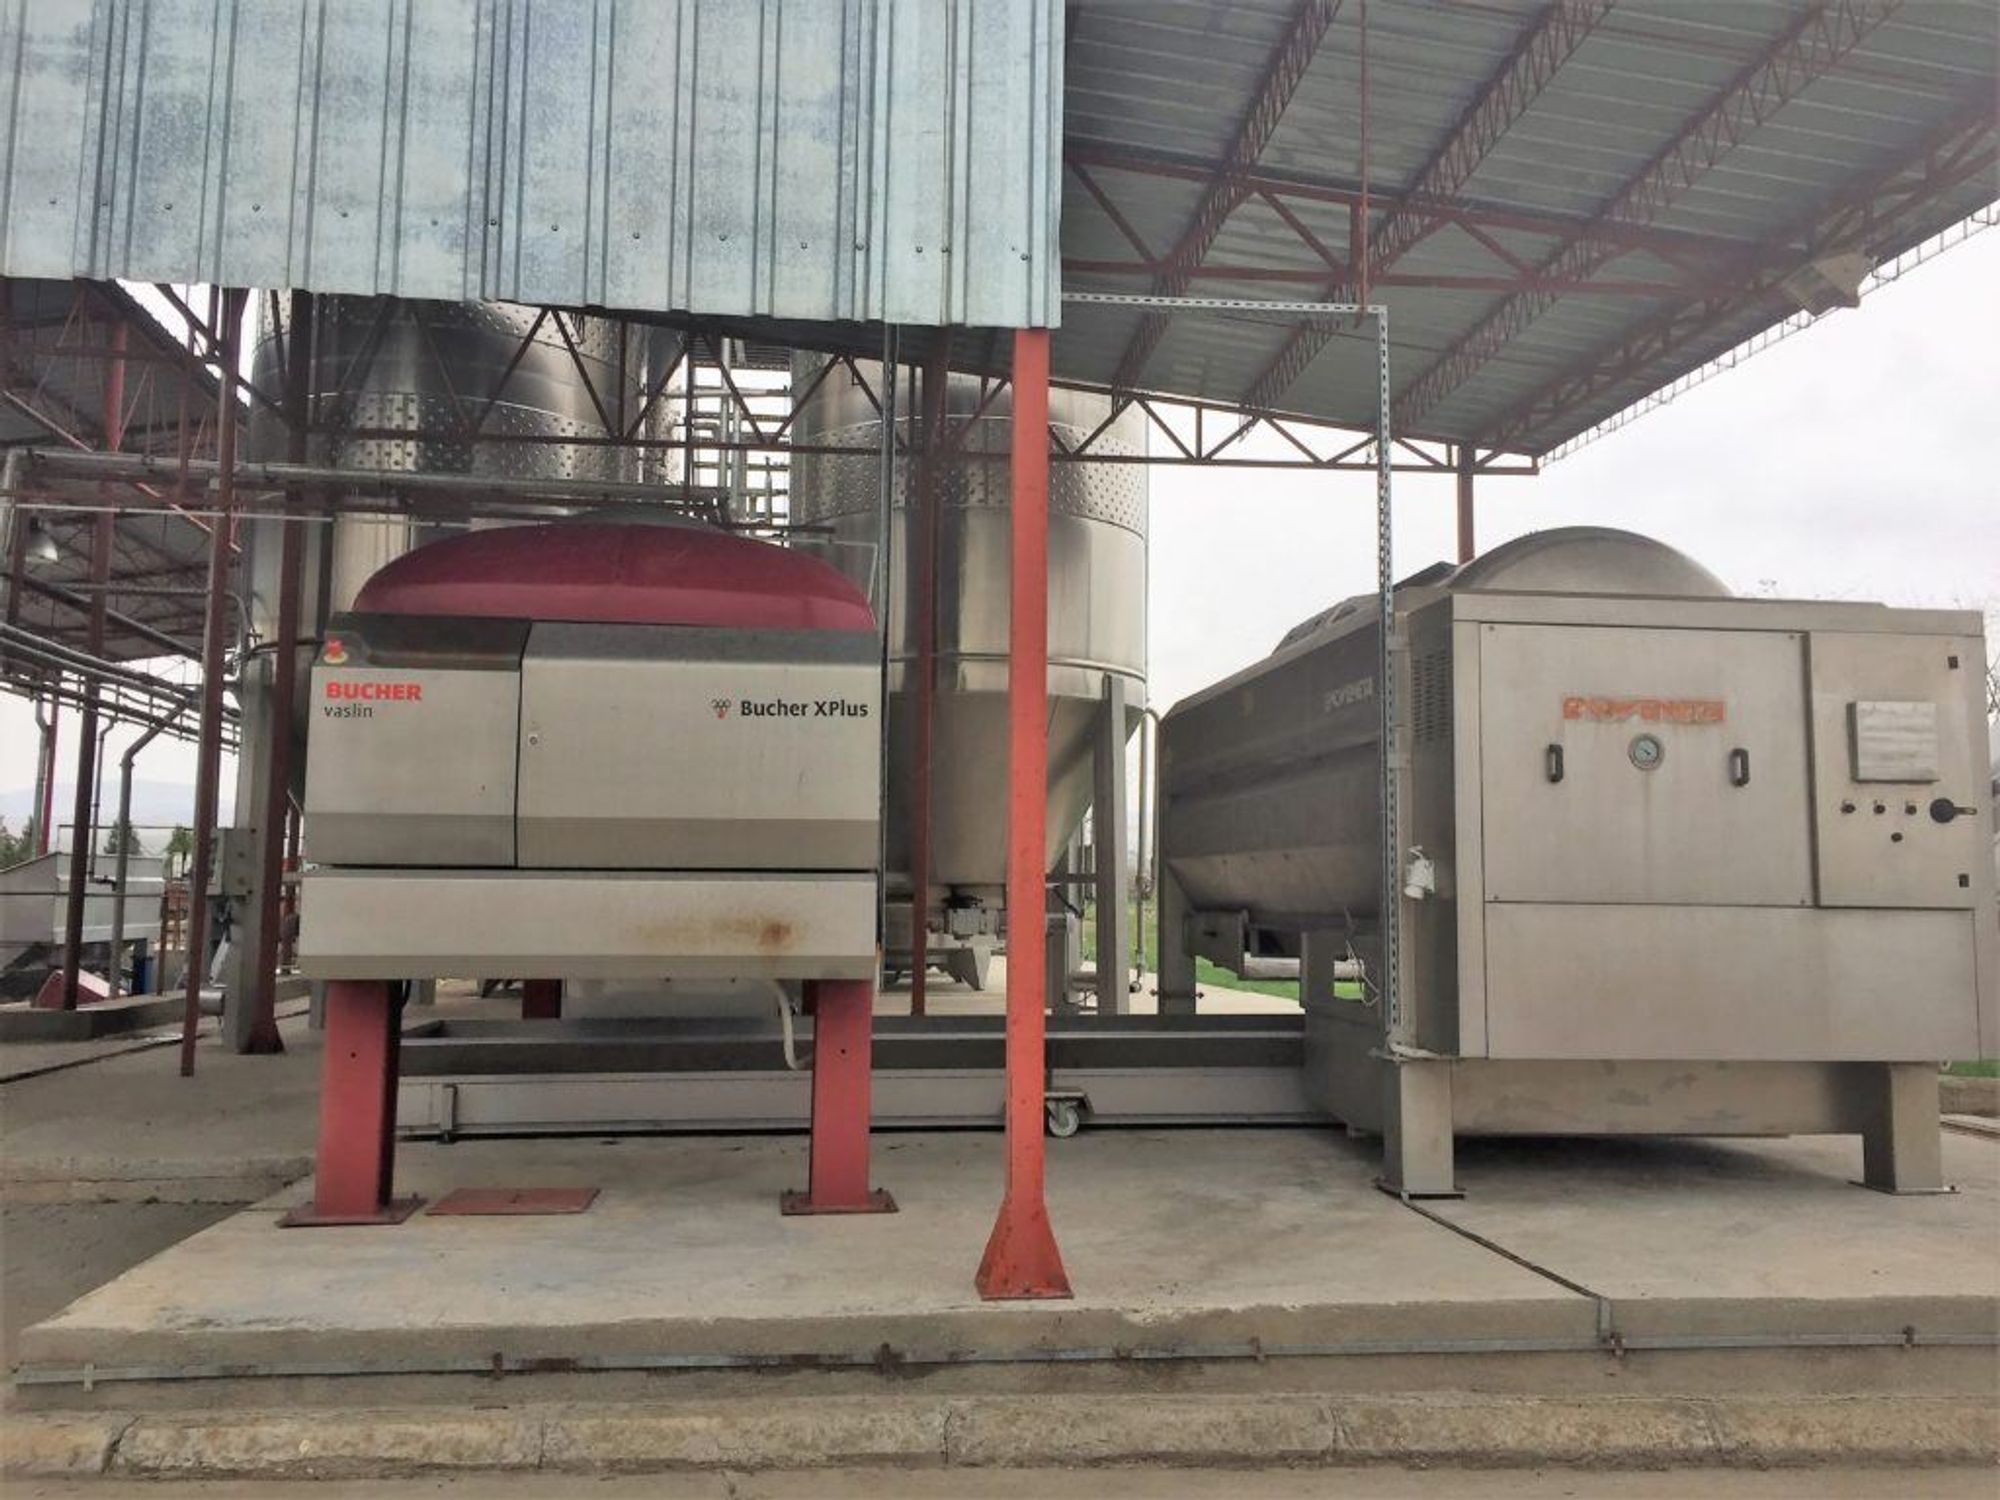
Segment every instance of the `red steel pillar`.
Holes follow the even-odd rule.
[[[1457,540],[1457,560],[1461,563],[1469,562],[1475,556],[1475,529],[1474,484],[1476,451],[1472,445],[1461,443],[1455,449]]]
[[[560,1020],[562,1012],[562,981],[557,979],[528,979],[522,981],[522,999],[521,1016],[522,1020]]]
[[[1011,616],[1009,637],[1008,946],[1006,973],[1006,1185],[1002,1203],[975,1280],[979,1294],[986,1299],[1066,1298],[1071,1293],[1045,1203],[1045,919],[1049,440],[1049,332],[1016,330],[1013,359]]]
[[[808,981],[805,998],[814,1015],[809,1183],[807,1191],[783,1193],[780,1212],[787,1215],[895,1212],[897,1206],[889,1192],[869,1188],[873,1004],[873,980]]]
[[[291,1211],[279,1222],[288,1228],[397,1223],[408,1217],[422,1200],[392,1197],[401,1006],[387,981],[332,981],[327,984],[319,1134],[313,1201]]]

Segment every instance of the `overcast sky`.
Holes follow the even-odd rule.
[[[1872,293],[1860,309],[1837,312],[1530,478],[1483,478],[1477,487],[1479,548],[1550,526],[1595,523],[1646,532],[1685,550],[1739,591],[1923,605],[2000,606],[2000,295],[2000,234],[1986,232]],[[1158,468],[1152,470],[1151,675],[1153,701],[1162,708],[1267,653],[1291,626],[1331,601],[1374,589],[1373,477]],[[1395,560],[1398,577],[1455,554],[1455,488],[1450,476],[1395,476]]]
[[[1532,478],[1481,480],[1479,546],[1550,526],[1589,523],[1643,530],[1685,549],[1740,591],[1991,608],[2000,604],[1999,382],[1992,350],[2000,345],[2000,233],[1973,238],[1873,294],[1860,310],[1839,312]],[[1290,626],[1329,602],[1373,588],[1373,481],[1367,476],[1162,467],[1152,472],[1151,697],[1160,708],[1265,654]],[[1400,575],[1451,555],[1455,541],[1451,479],[1397,476],[1395,561]],[[33,722],[23,700],[0,694],[0,797],[23,806],[34,772]],[[164,742],[141,756],[139,777],[192,783],[193,748]],[[64,763],[74,751],[74,716],[65,716]],[[126,739],[111,735],[114,763]]]

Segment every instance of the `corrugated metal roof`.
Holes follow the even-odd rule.
[[[211,283],[456,300],[501,300],[733,316],[1042,326],[1058,319],[1060,0],[350,0],[22,0],[0,22],[0,263],[10,275]]]
[[[1796,311],[1785,278],[1835,251],[1885,261],[1994,201],[1994,97],[2000,9],[1984,0],[1378,0],[1367,6],[1367,162],[1362,154],[1362,5],[1352,0],[734,0],[343,0],[19,1],[0,40],[0,116],[8,190],[0,230],[9,270],[532,301],[720,317],[743,336],[876,352],[881,321],[986,325],[953,343],[953,362],[992,370],[1006,355],[993,327],[1058,323],[1060,288],[1149,292],[1196,217],[1300,17],[1333,13],[1188,287],[1194,294],[1299,299],[1353,291],[1355,251],[1402,207],[1436,221],[1371,278],[1371,296],[1390,307],[1399,433],[1540,454]],[[1296,329],[1272,318],[1176,314],[1140,368],[1139,389],[1354,425],[1373,422],[1374,375],[1342,335],[1284,381],[1271,374]],[[1486,93],[1560,23],[1569,37],[1441,203],[1407,199]],[[1058,380],[1110,387],[1145,321],[1135,310],[1073,307],[1053,350]],[[1631,202],[1630,187],[1729,99],[1755,98],[1666,191]],[[1583,276],[1555,289],[1541,272],[1600,244]],[[1364,175],[1372,213],[1355,236]]]
[[[1849,247],[1883,262],[1995,200],[1994,100],[2000,9],[1983,0],[1808,4],[1798,0],[1564,0],[1562,7],[1472,0],[1372,0],[1367,9],[1369,222],[1377,230],[1485,88],[1550,13],[1603,14],[1520,107],[1446,205],[1463,219],[1424,235],[1370,292],[1391,310],[1393,378],[1407,433],[1541,453],[1799,309],[1778,284],[1810,259]],[[1070,289],[1149,292],[1153,276],[1101,268],[1139,260],[1130,239],[1078,176],[1079,165],[1157,259],[1179,244],[1295,19],[1308,4],[1335,4],[1335,13],[1191,288],[1205,296],[1321,297],[1342,280],[1298,230],[1343,263],[1355,256],[1354,207],[1362,181],[1361,7],[1353,0],[1102,0],[1073,10],[1066,66],[1065,276]],[[1630,243],[1517,329],[1463,377],[1412,390],[1527,279],[1560,252],[1793,31],[1805,36],[1798,64],[1756,91],[1765,101],[1649,214],[1620,213]],[[1291,330],[1244,317],[1179,315],[1137,381],[1144,388],[1235,404],[1246,400]],[[1373,422],[1375,396],[1336,340],[1268,409],[1359,426]],[[1074,308],[1054,351],[1058,378],[1108,386],[1140,320],[1130,309]],[[1902,170],[1955,122],[1973,145],[1930,182]],[[1839,204],[1876,183],[1897,186],[1865,224],[1836,225]],[[1854,44],[1813,50],[1822,22]]]

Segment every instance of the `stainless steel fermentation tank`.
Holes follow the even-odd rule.
[[[1161,1008],[1192,1009],[1196,953],[1240,971],[1248,951],[1303,955],[1307,1089],[1330,1114],[1384,1136],[1387,1184],[1409,1194],[1450,1193],[1453,1133],[1751,1134],[1861,1132],[1869,1185],[1912,1191],[1940,1186],[1936,1059],[1990,1055],[2000,1043],[1979,616],[1972,613],[1734,598],[1710,573],[1668,547],[1626,533],[1580,528],[1528,536],[1457,569],[1439,564],[1396,590],[1398,942],[1392,999],[1379,922],[1383,853],[1376,604],[1372,596],[1339,605],[1294,629],[1268,658],[1174,707],[1161,724]],[[1335,989],[1333,966],[1358,955],[1368,982],[1359,999]]]
[[[1002,905],[1006,870],[1006,702],[1009,604],[1011,403],[1005,390],[984,405],[980,379],[953,375],[945,403],[959,438],[939,484],[936,652],[929,898],[933,953],[963,979],[983,965],[978,946]],[[1145,707],[1147,606],[1147,488],[1144,465],[1063,463],[1051,468],[1049,540],[1049,680],[1048,864],[1055,865],[1093,802],[1094,764],[1108,735],[1122,749]],[[881,388],[879,366],[860,362],[860,382],[842,368],[830,372],[800,409],[793,428],[797,443],[855,447],[856,455],[794,455],[791,504],[794,521],[830,530],[815,546],[865,588],[872,582],[881,548],[881,419],[870,393]],[[904,461],[892,486],[886,610],[890,663],[887,863],[889,964],[909,948],[910,779],[915,716],[917,529],[911,461]],[[1103,396],[1052,391],[1050,421],[1058,438],[1074,446],[1104,425],[1112,407]],[[1134,410],[1111,422],[1092,445],[1099,452],[1143,455],[1145,418]],[[819,366],[802,359],[794,367],[794,387],[806,390]],[[915,440],[919,424],[912,416],[898,422],[906,442]]]
[[[460,304],[323,295],[316,297],[307,403],[313,432],[303,460],[312,465],[365,471],[520,479],[634,479],[633,449],[559,440],[605,433],[591,393],[611,411],[636,410],[636,352],[648,343],[613,319],[566,317],[575,359],[551,320],[513,304]],[[233,957],[224,985],[227,997],[250,993],[257,953],[257,868],[266,771],[270,654],[249,656],[240,674],[244,729],[232,829],[223,838],[221,884]],[[313,640],[331,615],[348,607],[369,576],[443,528],[405,514],[340,511],[330,520],[305,523],[299,634]],[[283,524],[260,519],[246,526],[238,614],[232,621],[258,642],[276,639]],[[260,298],[251,378],[274,401],[286,390],[286,359],[293,333],[288,303]],[[245,453],[253,462],[282,462],[291,457],[291,435],[281,414],[258,402],[251,407]],[[294,797],[303,795],[307,647],[301,647],[291,764]],[[481,430],[495,436],[471,443],[441,438],[498,390]],[[225,1027],[237,1045],[248,1033],[249,1007],[225,1001]],[[291,498],[310,509],[310,495]]]
[[[564,443],[560,439],[605,436],[596,401],[614,413],[631,408],[639,377],[636,351],[645,345],[615,320],[577,315],[564,320],[577,351],[574,360],[551,318],[537,319],[535,309],[504,303],[440,303],[326,295],[315,298],[315,326],[307,398],[314,432],[303,461],[318,466],[378,472],[467,475],[481,478],[629,480],[638,477],[632,449],[598,443]],[[310,623],[347,607],[366,578],[424,538],[428,530],[406,516],[343,513],[329,525],[309,528],[304,617]],[[247,602],[252,629],[267,638],[276,631],[278,528],[253,527]],[[275,397],[286,389],[285,361],[291,338],[289,307],[263,302],[251,367],[257,388]],[[281,416],[260,404],[252,408],[246,449],[254,462],[286,461],[291,437]],[[448,437],[498,389],[481,426],[482,440],[468,442]]]

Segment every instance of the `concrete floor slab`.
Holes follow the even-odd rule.
[[[1464,1199],[1427,1205],[1431,1212],[1611,1301],[1615,1329],[1627,1339],[1706,1334],[1947,1334],[2000,1338],[2000,1142],[1946,1132],[1945,1174],[1960,1190],[1950,1195],[1895,1197],[1852,1186],[1861,1168],[1858,1138],[1818,1137],[1756,1142],[1676,1139],[1471,1141],[1459,1144],[1458,1177]]]
[[[788,1137],[467,1142],[403,1147],[398,1188],[434,1197],[455,1187],[573,1185],[604,1189],[589,1213],[561,1218],[413,1219],[397,1227],[283,1231],[276,1222],[299,1188],[193,1236],[22,1334],[23,1364],[64,1367],[353,1362],[377,1369],[507,1356],[554,1361],[700,1355],[917,1357],[1059,1349],[1277,1347],[1389,1340],[1589,1340],[1595,1328],[1592,1302],[1427,1220],[1371,1189],[1373,1153],[1329,1130],[1103,1132],[1050,1144],[1050,1205],[1077,1295],[1073,1302],[983,1305],[971,1283],[1002,1185],[1000,1139],[985,1132],[878,1137],[877,1177],[903,1204],[897,1216],[781,1219],[777,1193],[804,1181],[807,1143]]]
[[[280,1022],[287,1053],[272,1057],[236,1055],[214,1037],[212,1022],[201,1041],[195,1078],[180,1078],[174,1047],[127,1047],[80,1066],[0,1082],[0,1197],[10,1202],[107,1201],[138,1196],[196,1202],[248,1202],[310,1172],[316,1129],[320,1038],[298,1013]]]

